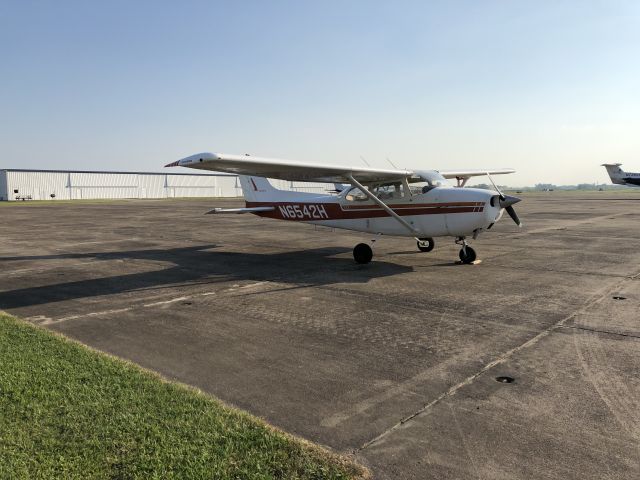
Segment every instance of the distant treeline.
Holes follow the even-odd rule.
[[[538,184],[532,187],[514,187],[502,185],[497,186],[502,190],[527,192],[536,191],[572,190],[593,191],[619,190],[626,189],[630,187],[619,185],[583,183],[584,184],[570,185]],[[493,185],[485,184],[484,183],[471,186],[472,188],[489,189],[493,189]]]

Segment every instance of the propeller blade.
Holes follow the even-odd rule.
[[[521,201],[521,199],[517,197],[505,195],[497,197],[500,208],[505,209],[508,214],[516,224],[520,227],[522,226],[522,222],[520,220],[513,207],[513,205]],[[493,204],[495,197],[493,197],[491,202],[493,206]]]
[[[521,222],[512,205],[508,205],[505,209],[508,214],[516,224],[518,227],[522,227],[522,222]]]
[[[505,195],[501,195],[500,197],[499,204],[501,208],[505,208],[505,209],[521,201],[521,199],[517,197]]]

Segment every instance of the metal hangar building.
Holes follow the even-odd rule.
[[[98,171],[5,169],[0,171],[0,201],[41,200],[119,199],[153,199],[187,197],[238,197],[242,195],[237,175],[224,174],[160,173],[137,172]],[[270,180],[274,187],[282,189],[325,193],[328,187],[324,184]]]

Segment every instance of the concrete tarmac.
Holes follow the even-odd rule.
[[[238,200],[157,200],[0,206],[0,309],[197,387],[293,433],[341,452],[351,452],[379,478],[452,479],[640,479],[640,193],[546,193],[526,195],[516,208],[526,227],[520,230],[506,217],[472,244],[483,262],[478,265],[455,265],[459,249],[450,238],[437,239],[434,251],[419,254],[413,239],[384,237],[375,243],[373,264],[356,265],[350,253],[355,244],[369,239],[368,235],[242,215],[218,216],[202,214],[214,206],[240,205]],[[497,382],[496,377],[512,377],[513,383]]]

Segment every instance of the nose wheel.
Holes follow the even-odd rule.
[[[373,256],[373,252],[370,246],[364,243],[360,243],[354,247],[353,252],[353,256],[355,261],[360,264],[365,264],[370,262]]]
[[[471,264],[476,261],[476,253],[474,249],[469,246],[467,246],[462,248],[459,253],[459,257],[462,263],[467,264]]]
[[[459,257],[461,262],[465,264],[471,264],[475,262],[477,257],[475,250],[468,245],[464,237],[457,237],[455,243],[463,246],[462,247],[459,253]]]

